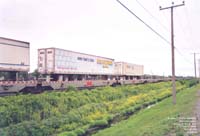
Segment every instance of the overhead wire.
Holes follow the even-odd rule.
[[[185,38],[178,39],[180,38],[177,38],[178,42],[180,39],[181,43],[183,40],[186,44],[187,42],[187,45],[191,43],[188,43],[191,41],[187,40],[187,33],[184,26],[182,22],[183,22],[181,19],[180,12],[181,11],[177,10],[177,14],[178,22],[177,20],[178,25],[178,29],[180,32],[180,34]]]
[[[179,25],[178,24],[179,28],[180,30],[181,28],[182,34],[185,38],[182,38],[180,39],[185,41],[185,43],[186,43],[188,44],[186,45],[191,44],[194,42],[191,40],[187,40],[187,38],[186,34],[188,33],[185,29],[182,22],[184,21],[178,21]],[[176,47],[177,53],[178,51],[180,55],[186,59],[184,60],[186,60],[191,64],[193,64],[193,62],[192,62],[185,57],[180,51],[180,49],[179,51]],[[181,12],[177,11],[178,15],[177,13],[178,16],[178,20],[181,20],[180,15],[180,13]],[[189,34],[190,32],[189,36],[190,34],[191,36],[191,29],[189,25],[188,27],[190,31]],[[189,20],[188,19],[190,18],[187,18],[189,16],[185,15],[188,16],[186,18],[187,22],[188,20],[188,26],[189,24]],[[186,9],[186,8],[187,7],[183,8]],[[185,14],[187,14],[186,11]]]
[[[129,12],[134,16],[146,26],[158,36],[162,39],[169,44],[170,44],[170,42],[155,30],[149,25],[145,22],[138,16],[133,12],[126,6],[120,1],[119,0],[115,0]]]
[[[177,16],[179,21],[176,21],[180,24],[178,25],[182,32],[183,32],[184,36],[185,36],[186,33],[182,22],[179,14],[179,11],[177,11]]]
[[[188,10],[186,6],[184,9],[184,11],[186,18],[187,22],[187,26],[189,31],[188,34],[189,32],[189,38],[193,39],[192,38],[193,33],[193,29],[192,29],[190,20]],[[190,44],[194,45],[194,41],[193,40],[189,40],[190,42]],[[190,47],[189,46],[189,48],[190,48]]]
[[[168,20],[166,14],[163,14],[166,12],[162,12],[163,16],[166,21]],[[160,6],[157,0],[154,0],[158,7],[160,7]]]
[[[190,60],[185,57],[179,49],[175,47],[175,52],[176,50],[178,54],[179,52],[179,56],[180,54],[184,59],[186,61],[191,64],[193,64]]]
[[[119,0],[115,0],[129,12],[134,16],[140,21],[153,32],[162,39],[168,44],[171,45],[171,42],[170,42],[155,30],[149,25],[144,21],[137,15],[126,6]],[[181,53],[179,49],[174,46],[176,52],[177,51],[185,60],[186,61],[190,63],[192,63],[187,59],[186,59],[182,53]]]
[[[162,24],[160,20],[155,17],[148,9],[144,7],[142,3],[137,0],[134,0],[149,14],[156,22],[158,22],[168,33],[169,31],[169,30],[166,26]]]
[[[186,10],[184,10],[186,17],[186,19],[188,23],[189,31],[190,29],[190,34],[192,34],[192,29],[190,20],[188,11],[187,7],[183,8]]]

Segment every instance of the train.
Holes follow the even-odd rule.
[[[38,49],[38,72],[40,73],[40,77],[33,79],[25,80],[21,80],[19,76],[19,72],[29,72],[30,68],[30,43],[22,41],[6,38],[0,37],[0,71],[14,72],[15,77],[9,81],[6,79],[0,77],[0,94],[9,94],[22,92],[27,93],[41,92],[47,90],[62,90],[66,89],[71,86],[78,88],[88,88],[104,86],[110,85],[111,86],[130,84],[142,83],[149,82],[157,82],[165,79],[144,79],[144,66],[125,62],[116,62],[114,59],[100,56],[83,53],[62,49],[52,47],[50,48],[44,48]]]

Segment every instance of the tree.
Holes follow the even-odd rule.
[[[32,76],[36,79],[38,79],[41,75],[38,71],[38,69],[35,69],[34,72],[31,73],[31,77]]]

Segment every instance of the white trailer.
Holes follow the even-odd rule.
[[[30,68],[30,55],[29,44],[28,42],[20,41],[17,40],[0,37],[0,71],[16,71],[14,72],[21,71],[28,72]]]
[[[143,65],[131,64],[132,63],[122,62],[115,62],[115,75],[121,76],[124,80],[125,76],[129,77],[128,78],[136,76],[140,76],[144,75],[144,69]]]
[[[38,71],[43,74],[71,74],[90,75],[113,75],[114,73],[114,59],[107,58],[98,56],[81,53],[72,51],[55,48],[47,48],[43,49],[38,49]]]

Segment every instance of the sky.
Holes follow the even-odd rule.
[[[10,38],[30,42],[31,71],[37,68],[37,48],[43,48],[54,47],[111,58],[115,59],[115,61],[122,61],[131,63],[144,65],[144,74],[166,75],[165,76],[171,75],[171,45],[159,37],[125,9],[115,0],[31,0],[0,0],[0,37]],[[185,0],[185,6],[174,8],[174,18],[175,55],[176,76],[194,76],[194,67],[193,56],[191,53],[195,52],[200,53],[200,26],[200,0]],[[123,3],[150,26],[169,41],[171,36],[170,27],[170,10],[159,10],[159,6],[165,7],[172,5],[172,0],[120,0]],[[182,0],[174,0],[174,4],[181,4]],[[200,60],[200,54],[195,57]]]

